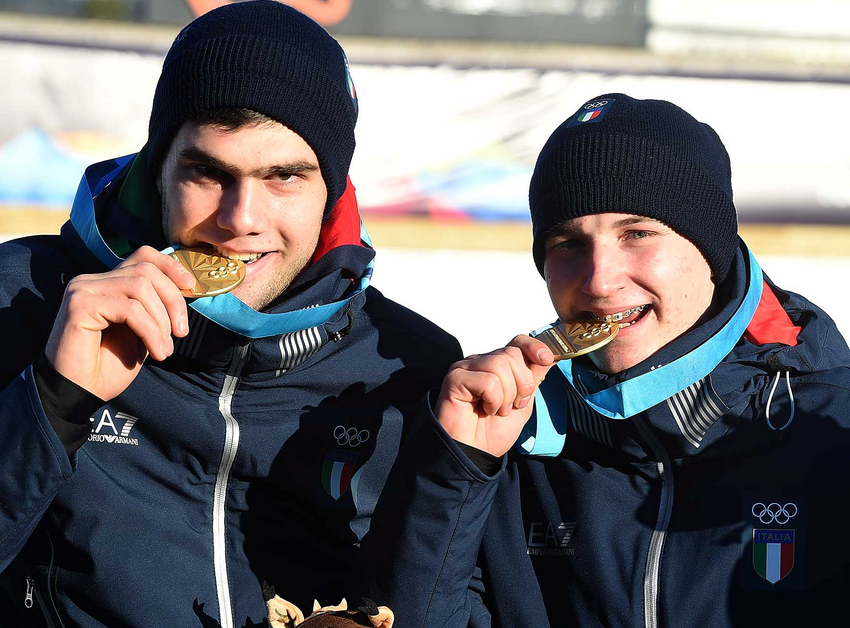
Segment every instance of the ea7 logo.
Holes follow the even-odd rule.
[[[104,442],[115,444],[133,445],[138,446],[139,443],[137,438],[130,438],[130,433],[138,419],[128,414],[121,412],[117,412],[113,418],[108,408],[104,408],[100,415],[99,419],[95,416],[89,418],[93,424],[91,433],[87,439],[92,442]],[[116,420],[122,424],[120,433],[116,425]]]
[[[527,555],[575,555],[575,549],[568,547],[576,527],[576,522],[560,522],[556,525],[553,521],[529,522],[527,541]]]

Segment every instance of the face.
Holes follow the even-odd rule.
[[[317,245],[327,193],[315,153],[299,135],[277,122],[248,125],[231,132],[216,126],[187,122],[180,128],[164,160],[158,185],[162,198],[164,233],[171,244],[210,249],[221,255],[246,260],[246,279],[232,293],[254,309],[261,310],[274,302],[308,263]]]
[[[700,252],[691,242],[660,222],[632,214],[604,213],[572,219],[555,230],[546,240],[544,273],[551,299],[561,320],[613,320],[620,323],[620,331],[613,341],[590,356],[602,372],[613,374],[636,365],[695,325],[709,310],[714,292],[710,267]]]

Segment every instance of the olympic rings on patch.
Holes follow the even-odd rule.
[[[601,107],[608,104],[608,100],[603,100],[593,103],[589,103],[584,106],[585,109],[593,109]]]
[[[751,512],[756,517],[764,524],[776,523],[780,525],[784,525],[799,512],[795,503],[787,503],[783,506],[775,502],[771,503],[766,506],[760,502],[753,505]]]
[[[346,429],[343,425],[338,425],[334,430],[333,435],[339,445],[347,445],[353,447],[355,447],[367,441],[370,437],[370,432],[365,429],[359,431],[354,427]]]

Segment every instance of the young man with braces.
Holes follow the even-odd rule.
[[[716,133],[670,102],[607,94],[587,102],[552,134],[538,158],[530,186],[534,260],[546,283],[566,341],[571,327],[608,330],[607,344],[588,354],[555,362],[557,343],[519,335],[505,348],[456,362],[399,456],[402,463],[390,480],[370,538],[364,545],[373,595],[393,608],[400,625],[437,627],[690,626],[790,626],[847,615],[850,550],[838,531],[850,512],[844,501],[843,483],[850,469],[850,351],[829,316],[807,300],[772,284],[738,235],[728,155]],[[507,287],[503,298],[522,298],[521,286]]]
[[[369,287],[374,253],[361,223],[349,175],[358,105],[343,49],[317,23],[280,2],[257,0],[228,4],[197,19],[180,32],[165,59],[154,98],[147,143],[140,153],[89,167],[61,236],[32,236],[0,245],[0,318],[9,332],[0,363],[0,616],[3,626],[267,626],[265,593],[270,589],[301,608],[338,603],[418,397],[439,382],[460,351],[453,337]],[[230,295],[202,296],[235,287]]]

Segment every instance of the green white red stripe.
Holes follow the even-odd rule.
[[[791,571],[794,564],[795,530],[791,529],[753,529],[753,564],[756,571],[762,578],[773,584],[786,577]]]
[[[351,99],[357,99],[355,88],[351,75],[347,71],[347,77],[346,75],[348,89],[350,94]]]
[[[595,110],[582,113],[579,117],[579,122],[586,122],[592,120],[600,114],[601,110]]]
[[[325,491],[336,500],[347,492],[354,472],[354,467],[358,457],[356,452],[344,450],[330,450],[327,454],[323,465],[322,482]]]

